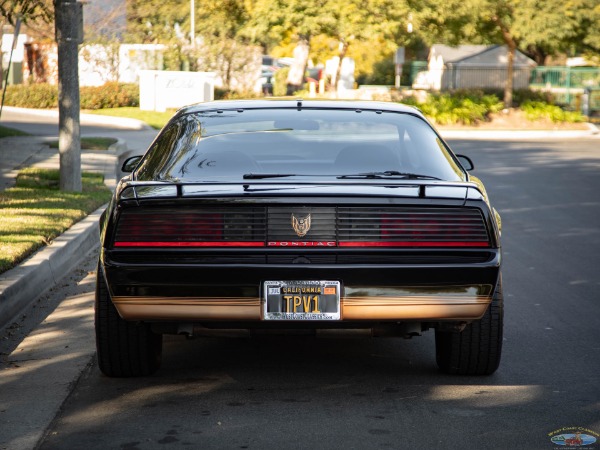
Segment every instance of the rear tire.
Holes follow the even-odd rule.
[[[151,332],[149,324],[141,323],[127,322],[120,317],[110,297],[100,263],[97,272],[97,281],[95,301],[95,324],[98,364],[102,373],[110,377],[133,377],[150,375],[160,368],[162,350],[162,335]]]
[[[482,318],[471,323],[461,332],[436,331],[435,339],[436,343],[436,358],[437,364],[441,371],[450,374],[473,375],[490,375],[496,371],[500,363],[503,337],[503,305],[502,278],[500,275],[491,303]]]

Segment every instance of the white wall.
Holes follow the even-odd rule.
[[[189,72],[167,71],[144,70],[140,72],[140,109],[145,110],[165,111],[170,108],[179,108],[194,103],[214,100],[214,92],[215,74],[212,72]]]

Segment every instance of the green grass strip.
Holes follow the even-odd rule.
[[[14,267],[42,246],[46,245],[69,228],[108,201],[112,192],[103,184],[103,175],[84,172],[82,176],[83,193],[65,192],[59,190],[59,170],[27,168],[21,171],[17,178],[15,187],[0,192],[0,274]]]
[[[81,148],[88,150],[107,150],[111,145],[116,143],[117,139],[113,138],[101,137],[82,137],[81,140]],[[58,141],[53,141],[49,144],[51,148],[58,148]]]
[[[156,129],[161,129],[174,114],[175,110],[167,110],[166,112],[144,111],[137,107],[122,107],[120,108],[111,108],[89,111],[89,113],[108,116],[130,118],[141,120]]]
[[[2,126],[0,126],[0,138],[14,136],[26,136],[29,134],[24,132],[23,131],[8,127]]]

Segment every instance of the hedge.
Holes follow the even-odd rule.
[[[85,86],[80,88],[80,96],[81,108],[89,110],[130,106],[139,106],[139,88],[137,84],[128,84],[111,82],[104,85],[95,87],[91,86]],[[58,105],[58,87],[55,85],[41,84],[13,85],[7,86],[5,101],[5,105],[18,107],[42,109],[56,108]]]
[[[500,111],[503,107],[503,103],[494,95],[486,94],[481,91],[458,91],[451,93],[432,93],[425,102],[421,102],[412,97],[408,97],[402,100],[402,103],[417,106],[427,116],[439,125],[457,124],[472,125],[489,120],[490,114]]]

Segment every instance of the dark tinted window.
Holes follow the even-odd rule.
[[[183,116],[165,130],[150,149],[137,174],[139,180],[205,181],[229,179],[237,181],[245,174],[267,174],[280,173],[324,177],[374,172],[395,171],[421,174],[445,180],[461,180],[464,175],[430,126],[418,117],[404,113],[344,110],[302,109],[258,109],[252,110],[197,113]]]

